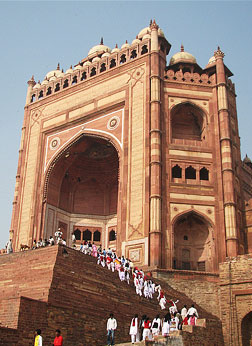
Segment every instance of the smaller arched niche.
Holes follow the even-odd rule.
[[[205,120],[204,112],[198,107],[188,102],[182,103],[177,105],[172,109],[171,114],[171,131],[172,139],[191,140],[201,141],[205,139],[204,132],[204,126]]]
[[[173,268],[175,269],[184,270],[213,271],[214,245],[212,227],[206,219],[194,212],[189,212],[182,215],[174,222],[174,245]]]
[[[250,346],[252,342],[252,312],[251,310],[242,320],[241,326],[242,342],[242,346]]]

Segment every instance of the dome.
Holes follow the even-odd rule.
[[[103,39],[102,38],[100,44],[95,46],[89,50],[88,55],[89,56],[94,54],[97,53],[99,54],[107,52],[111,52],[111,49],[109,47],[104,45],[103,43]]]
[[[38,83],[32,88],[34,89],[38,89],[42,86],[41,85],[39,80]]]
[[[62,77],[60,76],[64,75],[61,71],[59,65],[59,63],[56,70],[53,70],[47,73],[45,79],[48,79],[48,81],[51,77],[55,76],[57,78]]]
[[[129,48],[130,46],[130,45],[127,41],[126,39],[126,41],[121,47],[121,49]]]
[[[100,58],[98,57],[96,57],[92,59],[92,62],[99,62],[100,60]]]
[[[47,79],[45,79],[41,84],[42,86],[48,84],[49,83]]]
[[[73,72],[72,66],[69,66],[71,67],[67,70],[66,70],[65,74],[68,74]]]
[[[138,38],[138,35],[132,42],[131,44],[133,45],[138,44],[141,42]]]
[[[189,53],[184,51],[184,48],[182,44],[181,47],[181,51],[173,55],[170,61],[169,65],[173,65],[180,62],[189,63],[197,64],[195,63],[197,63],[196,59],[193,55]]]
[[[80,64],[80,63],[74,67],[74,70],[81,70],[82,68],[82,66]]]
[[[143,40],[147,39],[151,39],[151,35],[149,34],[145,34],[142,39]]]
[[[138,37],[139,39],[143,38],[144,35],[152,33],[151,32],[150,27],[145,27],[147,28],[144,28],[139,32]]]
[[[145,27],[147,28],[143,28],[140,32],[139,31],[138,38],[141,39],[147,34],[151,34],[151,30],[150,27]],[[158,36],[163,37],[165,37],[164,34],[163,30],[160,28],[158,28]]]
[[[86,61],[83,65],[83,67],[90,66],[91,64],[91,62],[90,61]]]
[[[109,57],[110,55],[110,53],[108,52],[106,52],[102,54],[102,58]]]
[[[215,56],[212,56],[209,60],[207,65],[208,65],[212,64],[216,62],[216,60]]]
[[[118,47],[117,43],[114,49],[112,49],[111,53],[119,52],[120,50]]]

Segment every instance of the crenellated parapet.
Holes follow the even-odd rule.
[[[42,83],[38,82],[32,89],[30,103],[38,101],[53,94],[57,93],[82,82],[89,80],[94,77],[115,69],[136,59],[138,59],[150,52],[150,44],[151,38],[149,34],[145,34],[141,39],[137,38],[130,44],[126,42],[121,48],[116,47],[111,52],[107,51],[101,54],[95,53],[80,62],[72,70],[72,67],[65,72],[59,70],[59,68],[51,73],[48,73],[45,79]]]
[[[170,69],[166,71],[165,70],[164,79],[173,82],[178,82],[188,84],[188,83],[192,84],[207,85],[214,85],[215,83],[215,79],[214,75],[209,75],[205,73],[199,74],[201,73],[198,73],[184,72],[180,70],[175,72],[174,70]]]

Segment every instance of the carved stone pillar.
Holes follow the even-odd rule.
[[[224,198],[224,206],[225,226],[226,236],[227,256],[232,257],[237,256],[238,252],[238,244],[236,224],[236,211],[234,189],[234,176],[232,160],[232,150],[230,132],[230,124],[227,95],[225,69],[223,61],[224,53],[218,48],[214,55],[216,59],[217,86],[218,96],[218,109],[220,133],[221,160],[222,164],[222,174]]]
[[[160,109],[160,82],[159,59],[158,34],[158,25],[154,22],[150,25],[151,31],[151,77],[150,75],[151,83],[151,97],[150,101],[151,105],[150,134],[150,177],[151,175],[150,184],[150,266],[161,266],[161,204],[162,200],[161,191],[161,132]]]

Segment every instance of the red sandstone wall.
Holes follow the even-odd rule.
[[[153,273],[157,278],[166,282],[174,289],[184,293],[188,297],[191,299],[198,305],[215,316],[220,317],[220,310],[219,305],[216,305],[216,302],[219,301],[219,275],[215,274],[208,274],[204,273],[187,271],[165,270],[158,270]]]
[[[220,296],[221,318],[223,326],[223,332],[225,341],[225,345],[242,345],[242,340],[244,336],[242,333],[241,326],[243,318],[252,310],[252,255],[243,255],[236,258],[229,259],[220,265]]]

